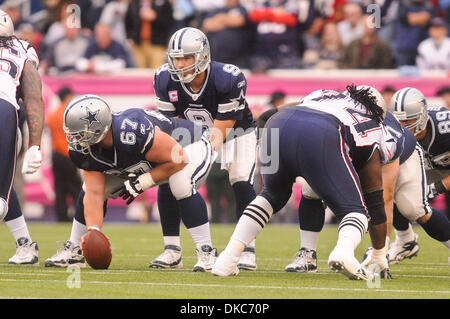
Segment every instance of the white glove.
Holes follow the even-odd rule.
[[[32,145],[26,152],[24,156],[22,171],[23,174],[32,174],[36,172],[41,165],[42,161],[42,157],[40,149],[40,147],[36,145]]]

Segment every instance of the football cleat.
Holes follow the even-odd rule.
[[[193,271],[196,272],[207,272],[211,271],[212,268],[217,259],[217,249],[211,247],[211,246],[207,245],[203,245],[200,250],[196,249],[198,260],[198,261],[194,266]]]
[[[308,272],[313,273],[317,273],[317,255],[315,250],[311,250],[302,247],[296,255],[297,255],[293,261],[285,267],[285,272],[295,272],[306,273]]]
[[[15,255],[8,260],[8,264],[19,265],[39,265],[38,254],[38,246],[36,242],[30,242],[30,240],[24,237],[22,237],[17,240],[16,245],[16,251]]]
[[[357,260],[353,255],[348,252],[343,252],[336,248],[330,253],[328,260],[328,264],[330,268],[334,271],[342,274],[346,276],[352,280],[367,280],[368,276]]]
[[[68,267],[72,265],[75,265],[81,268],[85,268],[86,266],[85,259],[82,253],[80,246],[74,244],[69,240],[64,243],[63,247],[58,250],[56,254],[49,258],[45,262],[45,267]]]
[[[246,247],[241,255],[238,263],[237,266],[240,270],[249,270],[253,271],[257,269],[256,261],[255,248],[253,247]]]
[[[414,233],[414,240],[404,243],[396,238],[395,242],[391,244],[391,246],[388,252],[388,258],[390,264],[396,264],[406,258],[411,258],[417,256],[419,251],[419,246],[417,241],[418,235]]]
[[[238,275],[239,273],[239,268],[237,267],[240,257],[234,256],[229,255],[225,250],[220,254],[212,268],[211,273],[214,275],[223,277],[228,276]]]
[[[159,256],[155,260],[151,261],[149,266],[152,268],[160,268],[167,269],[174,268],[174,269],[178,268],[182,268],[183,264],[182,263],[182,250],[180,246],[172,245],[166,245],[164,248],[164,252]]]

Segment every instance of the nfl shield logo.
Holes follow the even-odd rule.
[[[178,96],[177,91],[170,91],[168,92],[169,100],[172,102],[177,102],[178,100]]]

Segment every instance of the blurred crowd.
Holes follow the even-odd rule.
[[[400,68],[411,70],[450,70],[450,40],[448,36],[450,16],[450,0],[207,0],[6,0],[0,2],[0,7],[12,17],[18,36],[30,42],[36,49],[41,60],[41,72],[53,74],[73,72],[112,72],[127,68],[157,68],[165,62],[165,48],[171,34],[181,28],[188,26],[200,28],[209,38],[213,60],[225,63],[231,63],[254,72],[264,72],[269,69],[349,69],[377,69]]]

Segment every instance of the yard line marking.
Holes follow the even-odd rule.
[[[252,289],[274,289],[279,290],[279,289],[302,290],[324,290],[345,291],[366,292],[370,291],[404,293],[423,293],[427,294],[431,293],[444,294],[450,294],[450,291],[418,290],[404,290],[392,289],[350,288],[324,287],[308,287],[276,286],[264,286],[244,285],[240,285],[200,284],[188,284],[172,283],[140,282],[134,282],[94,281],[82,281],[83,284],[117,285],[138,285],[161,286],[179,286],[209,288],[230,288],[237,289],[235,288]],[[17,282],[21,282],[25,281],[30,282],[45,282],[66,283],[66,280],[40,280],[36,279],[34,280],[16,279],[1,279],[0,281]]]
[[[401,264],[408,265],[431,265],[442,266],[442,265],[449,266],[450,264],[447,262],[438,263],[440,262],[433,263],[431,262],[411,262],[407,261],[407,263],[403,263]],[[153,254],[116,254],[113,256],[120,257],[133,257],[152,258]],[[260,260],[281,261],[288,261],[289,258],[294,257],[297,255],[293,256],[287,258],[287,259],[283,258],[267,257],[259,257]],[[197,259],[197,257],[195,256],[184,256],[183,254],[183,259]],[[328,263],[328,260],[322,259],[318,259],[318,261],[324,263]]]
[[[123,275],[127,273],[145,273],[149,274],[154,273],[181,274],[188,274],[197,275],[199,274],[190,270],[173,269],[133,270],[109,270],[105,271],[85,270],[81,269],[81,274],[91,275]],[[45,273],[39,273],[35,272],[31,273],[11,272],[4,272],[0,273],[0,275],[29,275],[50,276],[54,274],[66,274],[66,268],[61,268],[61,271],[55,270],[43,270]],[[442,275],[425,275],[403,274],[399,274],[393,273],[393,277],[400,277],[423,278],[450,279],[450,276]],[[294,276],[294,274],[301,276],[306,274],[300,273],[288,273],[284,271],[262,270],[258,270],[259,273],[276,274],[286,274]],[[332,275],[338,277],[342,275],[329,271],[331,272],[319,272],[311,274],[311,273],[306,275]],[[46,273],[52,273],[52,274],[44,274]]]

